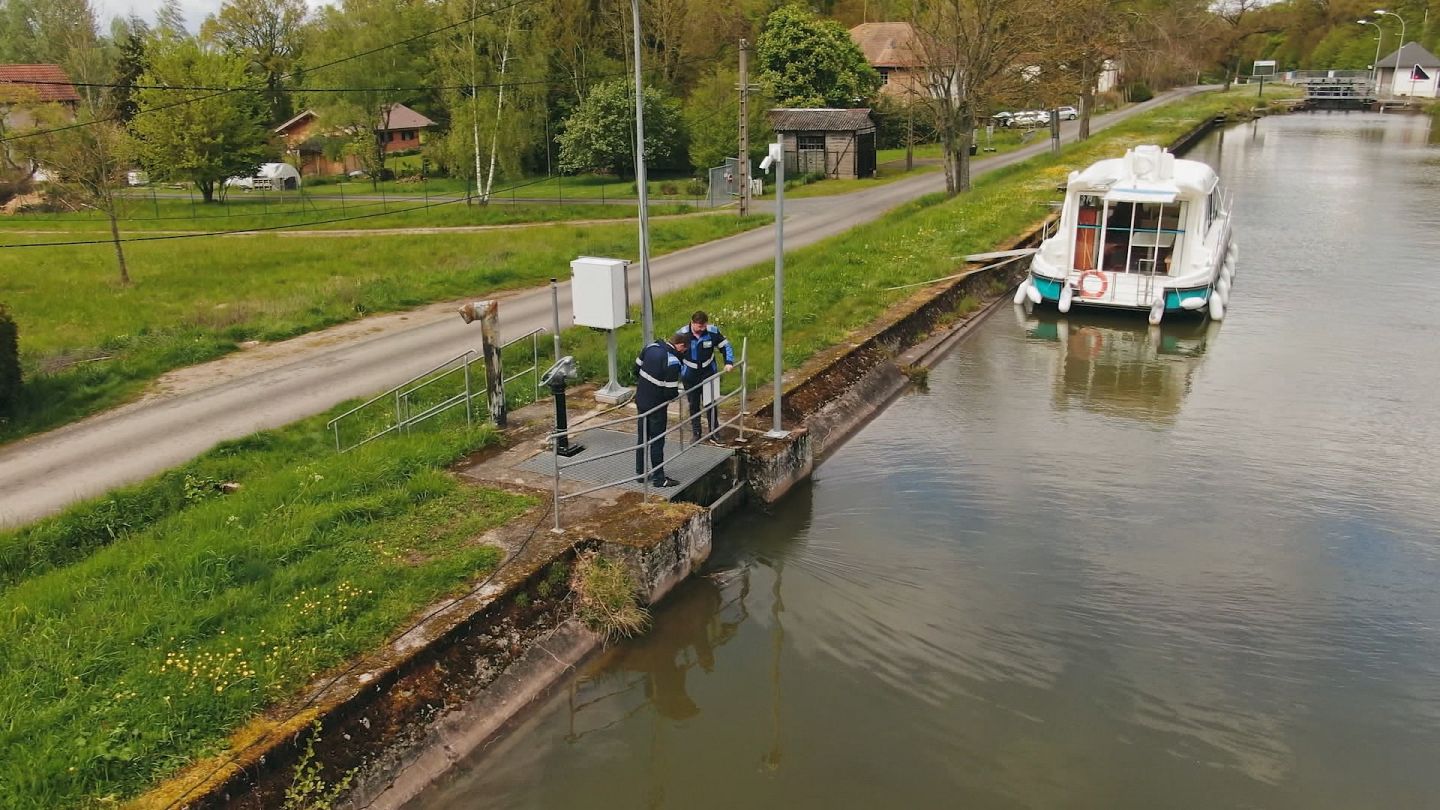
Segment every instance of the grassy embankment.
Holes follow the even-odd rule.
[[[195,757],[214,751],[227,732],[263,706],[286,697],[309,676],[377,643],[415,608],[495,561],[465,539],[525,508],[519,498],[461,488],[439,470],[476,441],[457,428],[387,441],[354,455],[330,456],[322,417],[224,446],[178,470],[0,538],[0,615],[6,624],[0,659],[0,790],[19,807],[66,806],[131,794]],[[1040,218],[1057,182],[1071,169],[1141,142],[1168,142],[1205,117],[1252,104],[1234,94],[1209,96],[1168,106],[1100,134],[1089,142],[985,176],[972,193],[950,201],[936,195],[900,208],[882,220],[787,256],[787,367],[793,367],[868,322],[909,293],[884,288],[954,273],[959,255],[1000,245]],[[733,337],[751,336],[752,359],[769,356],[771,269],[762,264],[657,300],[660,328],[681,324],[696,305],[706,306]],[[578,329],[565,337],[588,371],[604,368],[603,341]],[[212,481],[235,479],[245,485],[235,496],[213,495]],[[756,363],[751,382],[764,384],[769,363]],[[636,347],[637,329],[625,333],[626,352]]]
[[[219,357],[246,340],[278,340],[377,312],[405,309],[447,299],[539,284],[564,271],[575,255],[634,255],[637,235],[632,224],[559,225],[493,232],[342,238],[286,238],[274,234],[130,243],[127,248],[133,285],[118,287],[112,249],[107,245],[6,249],[2,246],[32,237],[0,233],[0,296],[18,320],[25,381],[16,412],[0,425],[0,442],[66,423],[122,402],[165,371]],[[766,219],[716,215],[656,221],[650,231],[655,256],[761,225]]]
[[[121,203],[121,238],[161,231],[190,232],[215,232],[262,228],[287,228],[318,230],[477,226],[634,218],[635,208],[617,205],[584,204],[518,204],[468,205],[454,197],[366,199],[345,201],[334,198],[276,192],[256,192],[255,196],[232,195],[231,199],[207,205],[173,197],[128,198]],[[34,213],[0,216],[0,231],[47,232],[27,235],[25,242],[71,241],[73,233],[84,233],[89,238],[109,238],[109,221],[96,212],[67,212],[63,213]],[[677,204],[651,205],[652,217],[690,213],[697,209]]]
[[[457,429],[389,440],[340,457],[332,454],[320,418],[223,445],[185,468],[0,539],[0,763],[0,793],[14,809],[89,806],[131,796],[195,758],[221,749],[229,733],[267,706],[285,701],[316,676],[377,645],[420,608],[494,569],[502,554],[475,539],[534,505],[530,497],[462,485],[443,471],[445,465],[495,434]],[[244,485],[236,494],[221,495],[213,484],[228,479]]]

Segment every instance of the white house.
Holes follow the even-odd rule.
[[[1408,42],[1398,52],[1393,52],[1381,58],[1378,63],[1379,69],[1378,85],[1384,98],[1408,97],[1423,98],[1440,98],[1440,59],[1415,42]],[[1397,71],[1397,53],[1399,66]]]

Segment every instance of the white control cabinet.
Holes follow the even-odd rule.
[[[628,301],[627,271],[629,264],[628,260],[591,257],[581,257],[571,262],[572,274],[571,288],[574,323],[581,326],[610,330],[618,329],[627,323]]]

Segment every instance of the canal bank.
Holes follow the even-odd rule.
[[[1053,174],[1057,173],[1062,177],[1066,168],[1062,165],[1058,164],[1053,165],[1047,165],[1044,172],[1037,172],[1035,177],[1032,182],[1032,186],[1038,184],[1042,193],[1048,193],[1045,189],[1053,189],[1053,181],[1046,173]],[[277,754],[264,759],[265,762],[270,763],[266,767],[270,771],[280,770],[283,774],[284,770],[278,763],[282,763],[286,760]],[[327,759],[326,764],[332,768],[336,773],[346,770],[344,761],[331,761]],[[298,747],[303,740],[304,735],[297,735],[293,738],[287,738],[283,745],[290,745]],[[905,327],[902,331],[909,330],[910,333],[917,334],[921,331],[917,328],[913,328],[913,324],[917,324],[922,322],[923,318],[917,318],[910,321],[911,327]],[[937,264],[937,268],[946,271],[953,271],[954,265],[952,261],[941,264]],[[237,774],[237,780],[232,784],[237,785],[243,785],[245,781],[251,778],[249,775]],[[816,340],[818,336],[814,334],[806,335],[802,332],[800,345],[804,345],[803,340],[808,340],[812,341]],[[868,355],[871,359],[880,357],[884,355],[885,351],[877,351]],[[336,743],[332,744],[337,748],[347,748],[351,749],[351,754],[357,746],[347,746]],[[845,363],[831,363],[828,368],[844,367]],[[795,385],[796,380],[791,380],[791,384],[787,388],[793,392],[796,390]],[[995,241],[985,243],[985,247],[994,247]],[[932,326],[942,320],[937,317],[931,323]],[[1010,172],[1013,175],[1020,176],[1019,170]],[[926,318],[937,314],[934,312],[928,312]],[[1003,223],[993,223],[992,227],[998,226],[1003,226]],[[942,250],[950,246],[949,244],[940,246]],[[224,791],[217,793],[217,797],[223,796]],[[834,339],[830,338],[829,343],[834,343]],[[1033,213],[1028,219],[1033,220]],[[841,432],[836,432],[836,436],[841,435]],[[877,362],[876,367],[883,365]],[[374,723],[373,717],[371,718],[372,726]],[[909,314],[914,315],[914,311]],[[363,666],[360,670],[364,671]],[[529,517],[524,519],[528,521]],[[895,368],[899,368],[898,364]]]
[[[767,516],[743,515],[718,530],[711,566],[658,610],[656,630],[593,661],[484,756],[465,761],[414,807],[686,806],[1271,807],[1285,808],[1427,807],[1439,787],[1424,757],[1440,743],[1440,635],[1432,584],[1440,569],[1436,471],[1427,458],[1439,435],[1425,405],[1440,384],[1429,371],[1440,340],[1430,318],[1440,300],[1429,281],[1440,166],[1420,119],[1303,115],[1236,126],[1200,144],[1190,156],[1215,162],[1236,196],[1247,269],[1225,324],[1166,324],[1156,331],[1123,320],[996,313],[930,373],[928,391],[906,394],[837,450]]]

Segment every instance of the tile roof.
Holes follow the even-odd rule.
[[[33,88],[39,101],[52,102],[79,101],[80,97],[62,68],[53,64],[2,64],[0,68],[0,84],[10,84]]]
[[[913,67],[924,63],[920,44],[916,42],[916,31],[912,24],[905,22],[876,22],[862,24],[850,29],[849,34],[861,49],[868,63],[877,67]]]
[[[388,123],[384,119],[376,124],[376,129],[380,131],[428,128],[436,125],[434,121],[402,104],[397,103],[390,106],[389,110]]]
[[[1440,67],[1440,59],[1419,44],[1413,41],[1406,44],[1396,52],[1392,52],[1378,61],[1378,66],[1382,69],[1388,68],[1394,70],[1398,53],[1400,69],[1405,70],[1412,68],[1416,65],[1423,67]]]
[[[870,108],[847,109],[822,108],[769,109],[768,114],[773,129],[777,131],[861,131],[872,129],[874,125],[869,116],[871,112]]]
[[[306,109],[273,129],[277,133],[283,133],[308,118],[313,118],[317,116],[311,109]]]

